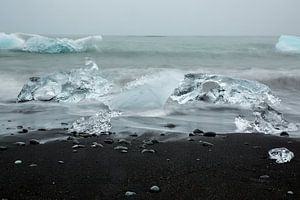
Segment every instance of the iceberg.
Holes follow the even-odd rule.
[[[36,100],[37,101],[47,101],[66,102],[70,102],[75,103],[87,99],[94,99],[98,100],[102,97],[106,95],[112,90],[113,84],[107,80],[103,78],[99,72],[98,66],[91,60],[87,58],[86,65],[84,68],[75,69],[68,72],[62,72],[54,73],[44,77],[31,77],[28,82],[24,85],[17,98],[17,102],[23,102]]]
[[[285,131],[295,131],[299,129],[295,124],[291,123],[284,119],[282,114],[273,108],[277,106],[280,102],[280,99],[273,95],[271,89],[267,86],[256,81],[240,79],[218,75],[205,74],[201,73],[199,74],[186,74],[184,79],[174,91],[170,98],[170,100],[179,104],[184,104],[196,102],[202,102],[212,104],[236,105],[245,109],[249,109],[253,114],[254,120],[249,120],[242,116],[238,116],[235,118],[235,122],[238,132],[262,132],[268,134],[276,134]]]
[[[268,155],[269,153],[269,158],[271,159],[275,159],[276,161],[276,163],[280,164],[284,163],[289,162],[294,158],[294,153],[287,149],[288,148],[282,147],[280,148],[276,148],[269,150]]]
[[[35,53],[47,53],[51,54],[60,53],[74,53],[90,51],[95,51],[99,50],[99,45],[102,40],[102,36],[98,35],[94,36],[90,36],[78,39],[60,38],[52,38],[39,35],[30,34],[16,33],[10,34],[0,33],[0,49],[16,50]]]
[[[295,36],[283,35],[281,35],[276,45],[276,48],[278,51],[290,53],[300,53],[300,37]]]

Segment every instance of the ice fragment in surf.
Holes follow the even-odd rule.
[[[22,102],[35,100],[44,101],[74,102],[75,103],[85,99],[94,99],[98,100],[102,97],[109,93],[112,87],[112,83],[102,77],[99,72],[98,67],[94,62],[87,58],[86,65],[88,65],[84,68],[75,69],[68,72],[54,73],[50,75],[43,77],[39,78],[35,77],[30,79],[29,82],[24,85],[21,91],[18,96],[17,101]]]
[[[276,45],[276,49],[279,51],[289,53],[300,53],[300,37],[295,36],[283,35],[281,35]]]
[[[294,157],[294,153],[288,150],[287,148],[282,147],[280,148],[275,148],[268,151],[270,159],[274,159],[277,161],[275,162],[281,164],[283,163],[290,162],[293,157]]]
[[[200,74],[186,74],[183,81],[179,85],[174,91],[170,98],[170,99],[179,103],[180,104],[186,104],[184,103],[199,101],[217,104],[232,104],[250,107],[261,102],[267,102],[271,104],[279,103],[279,99],[272,95],[269,87],[256,81],[240,79],[233,78],[219,75],[215,75],[199,73]]]
[[[77,39],[61,38],[52,38],[34,34],[14,33],[10,34],[0,33],[0,49],[9,49],[29,52],[38,53],[51,53],[49,54],[58,53],[71,53],[91,51],[96,51],[99,49],[102,38],[100,35],[90,36],[82,38]]]

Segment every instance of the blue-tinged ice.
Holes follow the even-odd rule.
[[[89,59],[87,59],[86,64],[88,65],[83,68],[76,69],[66,72],[62,72],[54,73],[44,77],[32,77],[23,87],[17,98],[17,102],[34,101],[32,100],[43,101],[70,102],[75,103],[84,100],[89,99],[93,99],[98,100],[109,93],[113,86],[113,84],[107,80],[102,77],[97,65]]]
[[[277,45],[276,43],[276,49],[282,52],[293,53],[300,53],[300,37],[295,36],[283,35],[279,38]]]
[[[30,34],[16,33],[10,34],[0,33],[0,49],[16,50],[35,53],[51,53],[49,54],[58,53],[74,53],[91,51],[95,51],[99,50],[100,44],[103,38],[99,35],[94,36],[90,36],[78,39],[60,38],[52,38],[39,35]]]

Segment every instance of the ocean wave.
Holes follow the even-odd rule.
[[[0,49],[13,50],[29,52],[36,53],[47,53],[51,54],[60,53],[75,53],[91,51],[95,51],[99,50],[99,45],[102,40],[102,36],[99,35],[86,37],[77,39],[61,38],[52,38],[34,34],[14,33],[10,34],[0,33]]]
[[[283,35],[279,38],[277,45],[276,43],[276,49],[279,51],[287,53],[300,53],[300,37],[295,36]]]

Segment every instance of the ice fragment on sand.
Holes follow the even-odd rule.
[[[117,146],[113,148],[116,150],[128,150],[128,147],[122,146]]]
[[[155,193],[160,192],[160,188],[157,186],[155,185],[150,188],[150,192],[154,192]]]
[[[136,193],[131,191],[127,191],[125,194],[126,197],[128,197],[136,195]]]
[[[17,160],[13,163],[18,164],[22,164],[22,160]]]
[[[143,153],[155,153],[155,150],[151,149],[144,149],[140,152]]]
[[[280,164],[283,163],[290,162],[293,157],[294,157],[294,153],[288,150],[287,148],[282,147],[280,148],[276,148],[269,150],[269,158],[271,159],[275,159],[277,164],[278,163]]]

